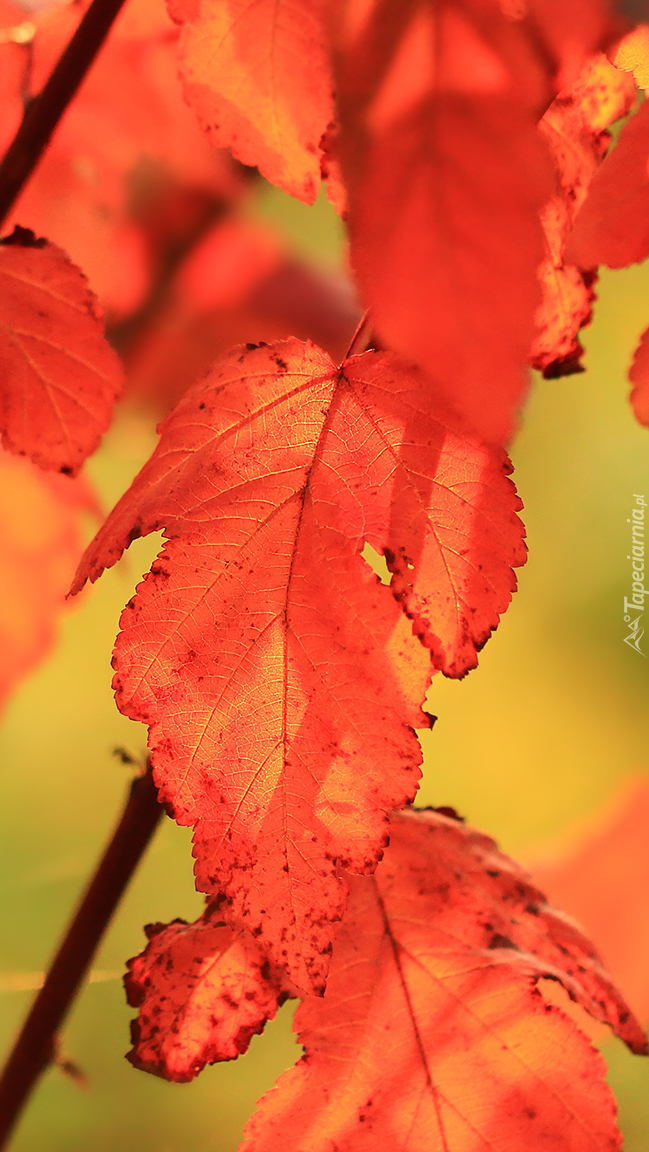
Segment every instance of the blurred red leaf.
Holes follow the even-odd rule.
[[[45,656],[53,640],[58,620],[63,611],[69,582],[83,550],[82,512],[97,513],[95,500],[86,482],[43,472],[25,460],[0,450],[0,702],[1,704],[19,680]]]
[[[413,1152],[476,1152],[502,1146],[534,1152],[556,1147],[565,1152],[599,1152],[621,1148],[612,1095],[605,1083],[605,1062],[565,1014],[543,999],[538,983],[544,976],[558,981],[582,1006],[623,1034],[635,1051],[646,1051],[646,1039],[600,966],[590,944],[572,924],[548,906],[521,868],[499,853],[490,839],[435,811],[408,812],[390,817],[390,846],[373,879],[352,876],[347,914],[338,931],[325,997],[308,997],[298,1011],[294,1025],[306,1054],[261,1101],[246,1130],[240,1152],[266,1152],[281,1147],[288,1152],[349,1152],[407,1146]]]
[[[613,268],[620,268],[645,259],[649,254],[649,216],[646,211],[649,193],[649,104],[645,103],[636,115],[632,116],[622,131],[616,146],[607,157],[592,180],[588,195],[576,217],[568,248],[568,258],[583,268],[592,268],[601,263]]]
[[[649,329],[646,329],[642,336],[629,371],[629,378],[633,386],[630,399],[636,418],[640,424],[649,427]]]
[[[649,950],[649,846],[649,782],[643,777],[629,782],[597,816],[589,828],[575,836],[571,845],[553,858],[532,866],[535,880],[548,892],[551,899],[577,918],[588,932],[633,1009],[642,1021],[649,1022],[649,972],[645,961]]]
[[[18,228],[0,243],[0,428],[4,445],[16,454],[27,455],[41,467],[74,475],[97,446],[110,421],[114,404],[122,388],[122,369],[118,358],[106,341],[97,303],[82,272],[53,244],[35,238],[31,231]]]
[[[339,152],[348,192],[351,257],[364,303],[371,309],[379,339],[426,369],[439,392],[486,440],[504,442],[514,431],[526,386],[526,368],[540,293],[536,270],[544,255],[539,212],[552,193],[550,165],[536,125],[555,93],[552,56],[563,79],[574,80],[586,57],[611,30],[602,8],[586,5],[541,5],[515,19],[497,3],[445,4],[358,5],[341,0],[335,29],[338,41]],[[560,15],[558,36],[549,12]]]
[[[208,1063],[233,1059],[247,1051],[252,1035],[260,1033],[287,997],[278,974],[272,971],[267,958],[248,932],[234,933],[222,920],[218,909],[209,908],[194,925],[181,920],[147,926],[148,945],[142,954],[129,961],[125,983],[129,1005],[139,1008],[139,1016],[131,1025],[133,1048],[127,1057],[135,1067],[177,1082],[191,1081]]]
[[[177,30],[168,17],[164,0],[130,0],[113,26],[106,44],[63,119],[38,168],[14,208],[10,223],[23,222],[63,247],[84,270],[102,301],[121,314],[140,304],[155,268],[151,266],[150,255],[138,234],[133,209],[157,164],[160,181],[175,179],[225,200],[238,197],[244,187],[229,158],[210,147],[183,98],[177,75]],[[0,76],[9,76],[0,129],[0,147],[6,147],[23,111],[23,100],[39,91],[82,18],[86,3],[53,6],[31,15],[31,43],[17,44],[10,39],[25,23],[11,26],[9,14],[0,12],[6,42],[0,35]]]
[[[415,794],[421,751],[411,728],[429,723],[421,708],[430,674],[429,656],[413,635],[413,629],[447,675],[460,676],[477,663],[477,653],[507,606],[516,583],[511,568],[525,560],[517,500],[504,454],[459,434],[443,413],[433,414],[425,380],[388,354],[367,353],[336,367],[324,352],[296,341],[233,351],[189,391],[161,428],[161,444],[94,540],[79,570],[74,589],[115,562],[133,538],[164,528],[168,543],[124,614],[114,660],[118,706],[125,714],[149,723],[157,786],[181,823],[195,824],[198,887],[227,893],[225,917],[258,933],[300,987],[323,987],[334,921],[341,915],[344,893],[333,869],[336,859],[358,872],[372,871],[384,843],[384,809],[402,805]],[[378,581],[360,555],[366,542],[385,554],[393,571],[392,592]]]
[[[188,0],[169,0],[169,10],[174,20],[183,25],[180,47],[185,94],[216,147],[231,147],[236,157],[247,165],[255,166],[272,182],[309,204],[315,200],[320,184],[320,141],[333,115],[333,95],[321,0]]]

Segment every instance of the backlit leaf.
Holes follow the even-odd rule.
[[[622,1146],[603,1060],[563,1011],[544,1000],[538,984],[544,976],[560,982],[583,1006],[625,1033],[634,1050],[647,1050],[643,1034],[600,967],[587,940],[571,923],[548,907],[527,876],[486,837],[434,811],[408,812],[390,817],[390,845],[373,878],[351,877],[348,911],[338,932],[325,998],[308,997],[298,1010],[295,1027],[306,1054],[263,1099],[246,1129],[240,1152],[331,1152],[398,1148],[413,1152],[485,1152],[497,1148],[531,1152],[561,1147],[562,1152],[609,1152]]]
[[[546,240],[547,254],[539,269],[543,298],[536,318],[539,329],[532,348],[531,363],[548,378],[582,371],[581,360],[582,350],[577,337],[580,328],[591,321],[593,293],[593,274],[585,273],[565,260],[565,243],[577,211],[583,202],[595,171],[606,153],[610,140],[607,126],[633,108],[636,97],[632,79],[610,64],[602,53],[588,60],[574,85],[559,94],[540,122],[540,131],[548,146],[555,165],[558,191],[544,207],[541,217]]]
[[[63,251],[44,240],[37,240],[29,230],[17,228],[11,236],[0,242],[0,428],[4,445],[14,453],[28,456],[41,467],[75,475],[88,455],[94,451],[109,424],[115,402],[121,390],[122,374],[120,361],[105,339],[96,299],[89,289],[83,273],[71,263]]]
[[[129,961],[125,982],[129,1005],[139,1008],[139,1015],[132,1025],[133,1048],[127,1057],[135,1067],[177,1082],[192,1080],[207,1063],[234,1059],[247,1050],[252,1035],[260,1032],[287,996],[280,979],[255,941],[246,931],[235,933],[223,922],[217,909],[209,908],[194,925],[178,919],[168,925],[158,924],[146,926],[149,945],[142,954]]]
[[[617,68],[631,72],[638,87],[642,89],[649,87],[649,25],[641,24],[626,36],[620,44],[615,55],[614,62]]]
[[[649,254],[649,216],[646,209],[649,195],[649,104],[645,103],[636,115],[632,116],[621,133],[617,144],[593,178],[588,195],[577,215],[568,247],[568,257],[583,268],[592,268],[601,263],[613,268],[619,268],[644,260]]]
[[[341,131],[338,138],[343,175],[349,191],[348,218],[352,258],[363,302],[370,307],[379,339],[424,367],[440,392],[484,438],[503,442],[512,433],[526,384],[525,364],[534,334],[534,314],[541,296],[535,270],[544,257],[539,211],[552,192],[550,166],[536,123],[553,95],[545,61],[539,59],[537,30],[532,36],[525,21],[514,21],[495,3],[398,5],[368,4],[359,10],[350,2],[340,3],[337,62]]]
[[[202,124],[217,147],[231,147],[235,155],[246,164],[258,167],[265,177],[307,203],[314,202],[320,183],[320,141],[333,115],[332,88],[323,15],[323,0],[168,0],[171,17],[183,25],[180,48],[186,99],[195,107]]]
[[[477,663],[477,651],[495,628],[516,584],[512,569],[526,558],[517,500],[505,454],[461,434],[443,411],[436,411],[424,378],[389,354],[367,353],[337,366],[318,348],[295,341],[233,350],[190,390],[161,428],[161,444],[93,542],[78,572],[75,589],[115,562],[133,538],[162,528],[168,542],[123,617],[114,660],[118,707],[128,716],[148,722],[157,783],[181,824],[194,824],[198,887],[208,892],[226,891],[225,918],[261,934],[277,963],[285,963],[299,987],[323,987],[334,922],[341,914],[345,896],[334,862],[361,873],[373,870],[385,841],[384,809],[401,806],[415,794],[421,753],[412,728],[430,723],[421,709],[432,665],[458,678]],[[360,555],[366,543],[385,555],[393,572],[392,591],[379,582]]]

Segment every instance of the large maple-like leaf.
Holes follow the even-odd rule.
[[[46,654],[54,637],[57,623],[65,608],[65,596],[71,576],[83,551],[82,513],[97,513],[97,507],[92,492],[83,478],[73,479],[41,471],[27,460],[17,458],[0,449],[0,705],[23,675]]]
[[[169,0],[171,17],[184,25],[180,43],[181,67],[187,101],[196,108],[200,121],[217,147],[230,147],[242,162],[259,168],[264,176],[307,203],[314,202],[320,183],[320,141],[333,115],[333,95],[323,14],[323,0]]]
[[[645,103],[624,127],[616,146],[607,157],[592,180],[588,195],[576,217],[568,248],[569,258],[585,269],[604,264],[612,268],[620,268],[645,259],[649,254],[649,219],[646,208],[649,192],[649,104]]]
[[[441,392],[485,438],[501,442],[513,433],[526,387],[526,367],[540,293],[536,270],[544,255],[539,212],[553,192],[549,161],[536,124],[555,94],[552,61],[558,46],[543,4],[515,21],[496,0],[393,5],[340,0],[337,33],[337,85],[341,126],[337,146],[348,191],[351,256],[364,302],[371,308],[378,335],[388,346],[414,359],[427,370]],[[578,6],[562,5],[563,45],[570,44],[571,63],[557,70],[574,81],[573,71],[596,46],[590,14]]]
[[[544,976],[560,982],[590,1013],[609,1022],[636,1052],[647,1051],[645,1038],[599,964],[591,946],[572,922],[547,906],[529,878],[486,837],[434,811],[410,812],[391,817],[389,847],[373,878],[351,877],[348,911],[337,936],[325,998],[308,997],[298,1011],[295,1026],[306,1054],[260,1102],[259,1111],[248,1124],[240,1152],[322,1152],[398,1148],[408,1152],[484,1152],[496,1148],[607,1152],[621,1147],[612,1095],[605,1084],[605,1062],[565,1013],[543,999],[537,984]]]
[[[415,794],[421,752],[412,728],[429,722],[421,710],[432,660],[450,676],[461,676],[472,666],[516,586],[512,568],[525,557],[517,499],[504,453],[462,435],[434,405],[422,375],[389,354],[370,353],[347,360],[340,369],[316,347],[293,340],[275,345],[235,349],[189,392],[162,426],[160,446],[106,522],[81,564],[74,589],[115,562],[132,539],[163,527],[168,542],[124,614],[114,659],[117,703],[125,715],[148,722],[157,783],[180,823],[195,824],[198,887],[227,893],[226,917],[264,935],[278,963],[285,962],[298,986],[323,987],[334,920],[341,915],[345,892],[333,869],[337,859],[356,872],[373,870],[385,840],[384,809],[401,806]],[[393,572],[392,592],[378,581],[360,555],[366,542],[385,555]]]
[[[96,301],[83,274],[57,246],[36,238],[29,230],[18,228],[0,244],[0,428],[4,445],[17,454],[28,455],[38,466],[74,475],[97,446],[102,433],[107,429],[122,382],[122,370],[118,357],[106,341]]]
[[[547,254],[539,269],[543,298],[537,316],[538,332],[532,348],[531,364],[549,378],[583,370],[581,366],[582,349],[577,337],[580,329],[591,320],[593,295],[593,274],[585,273],[565,259],[566,239],[575,216],[585,198],[591,180],[610,143],[609,125],[632,108],[636,97],[631,78],[610,64],[602,53],[588,60],[575,84],[560,93],[541,120],[539,127],[552,155],[557,175],[557,192],[543,208],[541,217],[547,245]]]
[[[247,1051],[252,1035],[260,1033],[287,997],[280,974],[273,970],[263,951],[246,930],[236,933],[221,920],[218,908],[209,907],[194,925],[178,919],[168,925],[158,924],[146,926],[149,943],[143,953],[129,961],[125,983],[129,1004],[140,1009],[131,1029],[133,1046],[128,1058],[135,1067],[177,1082],[190,1081],[209,1063],[233,1059]]]

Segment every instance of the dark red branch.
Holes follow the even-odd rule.
[[[158,800],[149,765],[147,772],[133,782],[124,811],[66,935],[53,961],[43,986],[36,998],[0,1079],[0,1148],[4,1148],[25,1103],[37,1081],[54,1057],[57,1034],[75,997],[99,943],[164,811]]]
[[[21,124],[0,165],[0,226],[5,219],[48,145],[57,124],[77,91],[103,44],[125,0],[93,0],[77,29],[42,90],[28,106]]]

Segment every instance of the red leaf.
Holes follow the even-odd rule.
[[[649,328],[643,334],[639,345],[635,352],[632,364],[629,370],[629,378],[633,386],[630,399],[636,418],[640,424],[649,427]]]
[[[20,678],[40,661],[51,645],[59,617],[63,613],[69,581],[83,551],[82,512],[96,512],[96,503],[86,481],[41,472],[28,461],[14,457],[0,449],[0,703],[3,703]]]
[[[608,125],[633,108],[636,96],[631,78],[616,70],[602,54],[590,58],[573,86],[560,93],[542,119],[539,126],[554,162],[557,176],[557,192],[544,207],[541,218],[545,234],[547,254],[539,269],[543,298],[536,318],[539,330],[532,347],[531,363],[548,378],[583,371],[580,363],[583,350],[577,338],[579,329],[590,322],[594,297],[592,273],[587,274],[565,260],[565,243],[576,213],[585,199],[590,182],[609,145]]]
[[[486,837],[437,812],[408,812],[391,817],[390,846],[373,879],[351,877],[348,911],[337,937],[325,998],[308,998],[298,1011],[295,1025],[306,1056],[264,1098],[247,1128],[240,1152],[323,1152],[408,1148],[409,1152],[474,1152],[496,1148],[604,1152],[622,1146],[602,1058],[563,1012],[545,1001],[536,986],[544,976],[558,981],[589,1010],[621,1030],[636,1051],[647,1050],[644,1037],[600,967],[587,940],[565,918],[548,908],[525,874]]]
[[[646,961],[649,945],[649,911],[645,894],[649,889],[649,842],[647,835],[649,816],[649,783],[644,776],[627,783],[587,829],[580,833],[560,855],[533,868],[534,877],[549,893],[550,897],[582,922],[635,1011],[644,1022],[649,1022],[649,972]]]
[[[38,168],[19,199],[9,221],[26,223],[61,246],[86,273],[94,290],[106,305],[122,314],[140,305],[156,271],[139,218],[144,201],[147,211],[147,224],[151,224],[151,185],[171,185],[178,179],[195,191],[200,189],[222,203],[241,194],[243,184],[228,158],[212,149],[183,98],[177,74],[177,30],[172,23],[162,0],[129,0],[109,34],[108,40],[63,119]],[[38,92],[82,18],[87,0],[78,0],[74,4],[54,5],[31,15],[33,40],[28,46],[0,42],[0,76],[12,72],[10,53],[19,53],[22,67],[12,78],[0,123],[0,141],[5,147],[22,114],[24,98]]]
[[[391,5],[340,0],[336,27],[338,47],[339,148],[343,174],[348,188],[351,255],[364,303],[371,309],[380,341],[423,366],[443,396],[486,440],[503,442],[513,434],[526,389],[528,353],[534,337],[534,318],[540,297],[536,269],[544,257],[539,211],[553,192],[547,153],[536,126],[555,93],[557,77],[562,84],[574,82],[587,55],[610,37],[618,26],[605,4],[540,2],[513,15],[495,0]]]
[[[369,306],[381,341],[425,367],[440,392],[486,440],[501,441],[511,435],[526,383],[525,364],[534,333],[534,313],[540,297],[535,271],[544,254],[538,212],[552,191],[547,157],[535,125],[551,97],[548,78],[524,26],[506,17],[497,3],[459,8],[451,4],[415,6],[406,3],[390,11],[393,27],[387,28],[383,5],[376,3],[359,29],[340,24],[339,79],[342,169],[348,188],[351,255],[365,305]]]
[[[645,259],[649,254],[649,218],[646,208],[649,195],[649,105],[645,103],[636,115],[632,116],[624,128],[617,144],[593,178],[588,195],[576,218],[573,231],[568,245],[568,258],[583,268],[591,268],[602,263],[612,268],[620,268]]]
[[[321,0],[194,0],[168,0],[171,17],[184,26],[180,46],[186,100],[196,108],[200,121],[217,147],[230,147],[241,162],[258,168],[266,178],[307,203],[314,202],[320,185],[320,141],[333,115],[332,88],[323,18]]]
[[[236,934],[224,924],[217,909],[208,909],[194,925],[178,919],[168,925],[158,924],[147,926],[146,931],[150,941],[143,953],[129,961],[125,983],[129,1005],[140,1009],[138,1018],[131,1025],[133,1046],[127,1057],[135,1067],[176,1082],[190,1081],[209,1063],[234,1059],[247,1051],[252,1035],[259,1034],[287,997],[277,973],[272,971],[265,955],[246,931]]]
[[[41,467],[74,475],[97,446],[110,421],[115,402],[121,390],[122,376],[120,361],[105,339],[96,301],[82,272],[70,262],[63,251],[44,240],[37,240],[29,230],[18,228],[0,244],[0,425],[4,445],[16,454],[27,455]]]
[[[339,371],[320,349],[295,341],[234,351],[193,387],[162,426],[160,446],[96,537],[79,569],[74,589],[115,562],[133,538],[164,527],[167,544],[123,616],[114,662],[118,706],[127,716],[149,722],[157,784],[182,824],[195,824],[198,887],[228,893],[227,919],[262,934],[277,963],[285,962],[299,987],[323,987],[334,920],[342,913],[344,891],[333,869],[337,859],[354,871],[372,871],[384,845],[384,809],[401,806],[415,794],[421,752],[411,727],[429,723],[421,709],[431,667],[426,652],[412,635],[413,626],[446,674],[460,677],[477,662],[476,649],[484,643],[516,586],[511,567],[525,560],[518,507],[505,456],[457,433],[443,415],[433,414],[426,385],[418,373],[389,355],[370,353],[348,360]],[[390,557],[395,597],[378,581],[360,556],[366,541]]]

